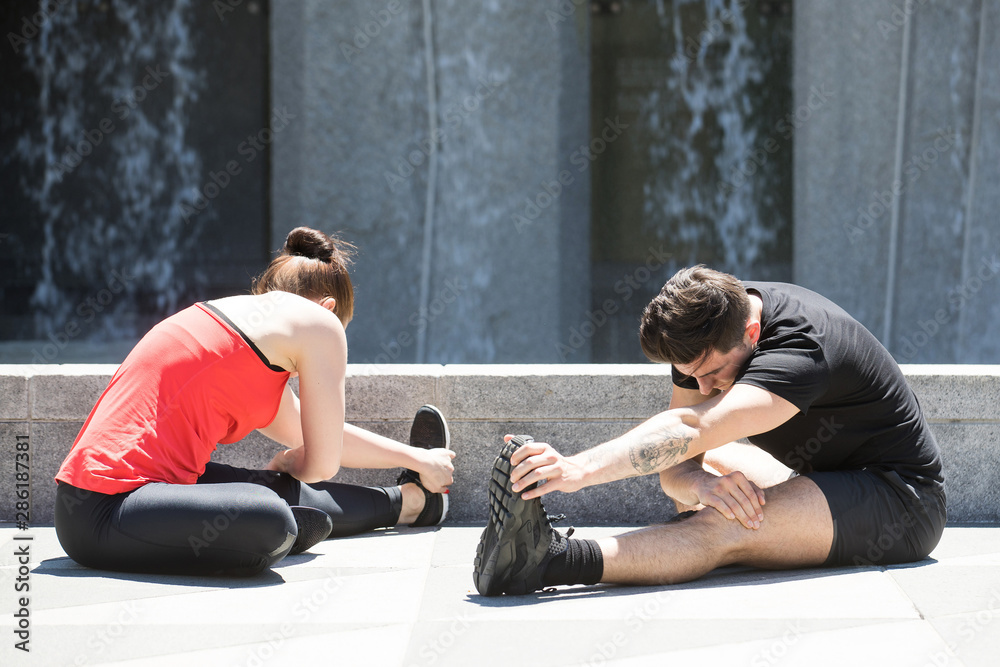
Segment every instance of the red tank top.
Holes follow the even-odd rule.
[[[207,304],[197,303],[154,326],[128,355],[91,412],[55,479],[77,487],[106,494],[124,493],[150,482],[193,484],[203,472],[217,444],[235,443],[255,429],[269,425],[276,415],[289,372],[268,364],[262,354],[222,313]]]

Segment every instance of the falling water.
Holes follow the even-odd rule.
[[[737,0],[623,0],[613,3],[599,3],[594,19],[592,127],[595,137],[604,118],[618,119],[628,128],[593,166],[594,222],[591,286],[594,307],[629,296],[610,326],[603,327],[593,338],[594,361],[644,361],[635,339],[635,324],[643,306],[678,268],[702,263],[745,279],[791,280],[791,190],[792,128],[788,123],[791,101],[791,3]],[[654,266],[646,280],[636,281],[634,297],[622,281],[635,276],[636,267]]]
[[[194,65],[189,31],[191,0],[169,2],[110,0],[98,4],[66,3],[49,13],[37,36],[24,46],[25,69],[38,80],[40,120],[18,140],[16,154],[24,165],[22,187],[39,214],[31,233],[42,246],[38,283],[31,297],[36,334],[40,339],[87,311],[83,304],[96,295],[114,295],[110,303],[100,302],[101,317],[84,318],[80,339],[121,339],[136,335],[137,301],[144,298],[146,310],[174,311],[185,289],[192,287],[176,269],[197,242],[200,227],[210,220],[210,214],[185,222],[180,205],[193,199],[202,178],[200,159],[187,140],[189,108],[203,86],[204,75]]]
[[[760,153],[768,139],[776,142],[784,138],[768,130],[774,121],[761,118],[757,98],[768,75],[768,55],[749,35],[746,3],[735,0],[678,0],[657,4],[661,30],[669,36],[664,42],[674,44],[674,53],[658,85],[650,89],[639,111],[639,120],[648,136],[649,173],[643,185],[645,231],[670,242],[680,253],[681,265],[712,258],[717,267],[744,276],[774,271],[760,264],[778,239],[782,222],[774,210],[775,171],[755,164],[750,156]],[[703,6],[704,20],[684,22],[682,14],[701,14],[690,6]],[[784,146],[786,160],[790,160],[791,146]]]

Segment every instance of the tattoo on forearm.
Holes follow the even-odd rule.
[[[639,474],[649,474],[678,463],[680,457],[688,451],[688,446],[692,440],[691,436],[685,435],[677,429],[668,428],[642,437],[629,447],[629,455],[632,466]]]

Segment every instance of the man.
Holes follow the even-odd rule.
[[[940,539],[946,517],[940,451],[897,364],[874,336],[842,309],[814,292],[789,284],[739,281],[729,275],[700,266],[679,271],[645,309],[640,329],[642,350],[654,362],[672,364],[673,391],[669,408],[620,437],[573,456],[563,456],[549,445],[523,437],[509,438],[497,461],[490,485],[491,519],[480,541],[473,578],[482,595],[523,594],[551,585],[586,583],[667,584],[693,580],[720,566],[740,564],[766,568],[884,564],[917,561],[927,556]],[[663,490],[680,505],[698,508],[664,524],[603,540],[572,540],[552,529],[538,498],[553,491],[574,492],[591,485],[658,472]],[[745,466],[747,450],[758,454]],[[755,448],[734,443],[745,437]],[[712,467],[703,461],[710,451]]]

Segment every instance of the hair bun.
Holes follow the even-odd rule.
[[[335,247],[332,239],[321,231],[306,227],[299,227],[292,230],[287,236],[283,250],[283,254],[302,256],[308,258],[329,262],[333,259],[335,252]]]

